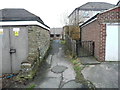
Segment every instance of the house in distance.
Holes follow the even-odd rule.
[[[100,12],[111,8],[115,6],[115,5],[109,3],[103,2],[89,2],[85,4],[84,4],[81,6],[77,8],[68,16],[69,20],[69,24],[72,25],[78,25],[83,23],[95,15]]]

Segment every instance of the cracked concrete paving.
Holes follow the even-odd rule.
[[[54,40],[52,43],[52,50],[51,50],[49,55],[46,61],[45,65],[42,66],[42,68],[38,74],[37,77],[36,76],[33,82],[31,82],[31,84],[35,84],[37,86],[34,88],[79,88],[77,87],[81,88],[82,86],[82,84],[77,83],[75,80],[76,73],[75,72],[73,68],[73,66],[71,62],[69,61],[67,57],[65,57],[64,50],[64,45],[60,44],[60,40]]]
[[[50,70],[53,72],[58,74],[59,73],[63,73],[67,68],[68,67],[58,65],[54,67]]]
[[[82,74],[83,74],[85,79],[90,81],[94,84],[96,88],[120,88],[118,80],[119,80],[120,75],[117,73],[119,73],[119,69],[120,65],[119,67],[119,62],[103,62],[103,63],[96,65],[90,65],[87,67],[86,67],[82,70]]]

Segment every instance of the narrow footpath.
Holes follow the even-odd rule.
[[[65,55],[64,50],[64,45],[62,45],[60,40],[54,40],[52,43],[51,48],[52,48],[48,57],[45,64],[42,67],[35,78],[30,84],[31,85],[35,85],[35,88],[60,88],[58,89],[63,88],[81,88],[84,86],[81,84],[76,82],[75,79],[76,74],[73,68],[73,66],[71,62],[69,60]]]

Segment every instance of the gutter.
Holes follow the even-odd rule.
[[[9,26],[19,25],[17,26],[22,25],[36,25],[41,26],[41,27],[46,29],[49,30],[51,29],[47,26],[47,25],[39,23],[38,21],[8,21],[6,22],[2,21],[1,23],[0,21],[0,26],[4,26],[11,25]]]
[[[109,11],[120,7],[120,6],[115,6],[117,7],[114,7],[104,11],[97,14],[85,22],[81,25],[79,26],[82,27],[87,24],[94,21],[95,19],[96,21],[96,19],[99,14],[102,14]]]
[[[96,19],[99,14],[98,12],[97,14],[85,22],[81,25],[79,26],[82,27],[87,24],[94,21],[95,19],[96,21]]]

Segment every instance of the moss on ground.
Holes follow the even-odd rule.
[[[86,66],[81,63],[80,62],[80,61],[77,57],[76,55],[72,55],[72,53],[68,48],[65,42],[64,46],[65,44],[64,51],[65,55],[68,57],[73,65],[73,67],[76,73],[76,81],[83,84],[88,87],[89,87],[90,90],[95,90],[95,86],[89,81],[85,79],[82,73],[82,71]]]
[[[37,86],[35,84],[31,84],[26,90],[35,90],[33,89]]]
[[[71,59],[72,64],[73,62],[74,69],[76,73],[76,80],[79,80],[77,81],[84,83],[82,82],[87,83],[84,81],[86,81],[83,76],[81,72],[83,70],[84,66],[80,63],[78,59]]]
[[[89,87],[90,90],[95,90],[95,87],[90,81],[86,80],[81,72],[85,67],[85,66],[80,63],[79,59],[75,58],[72,58],[70,61],[72,62],[74,69],[76,73],[76,81],[78,81],[80,83],[84,84],[84,85]]]

